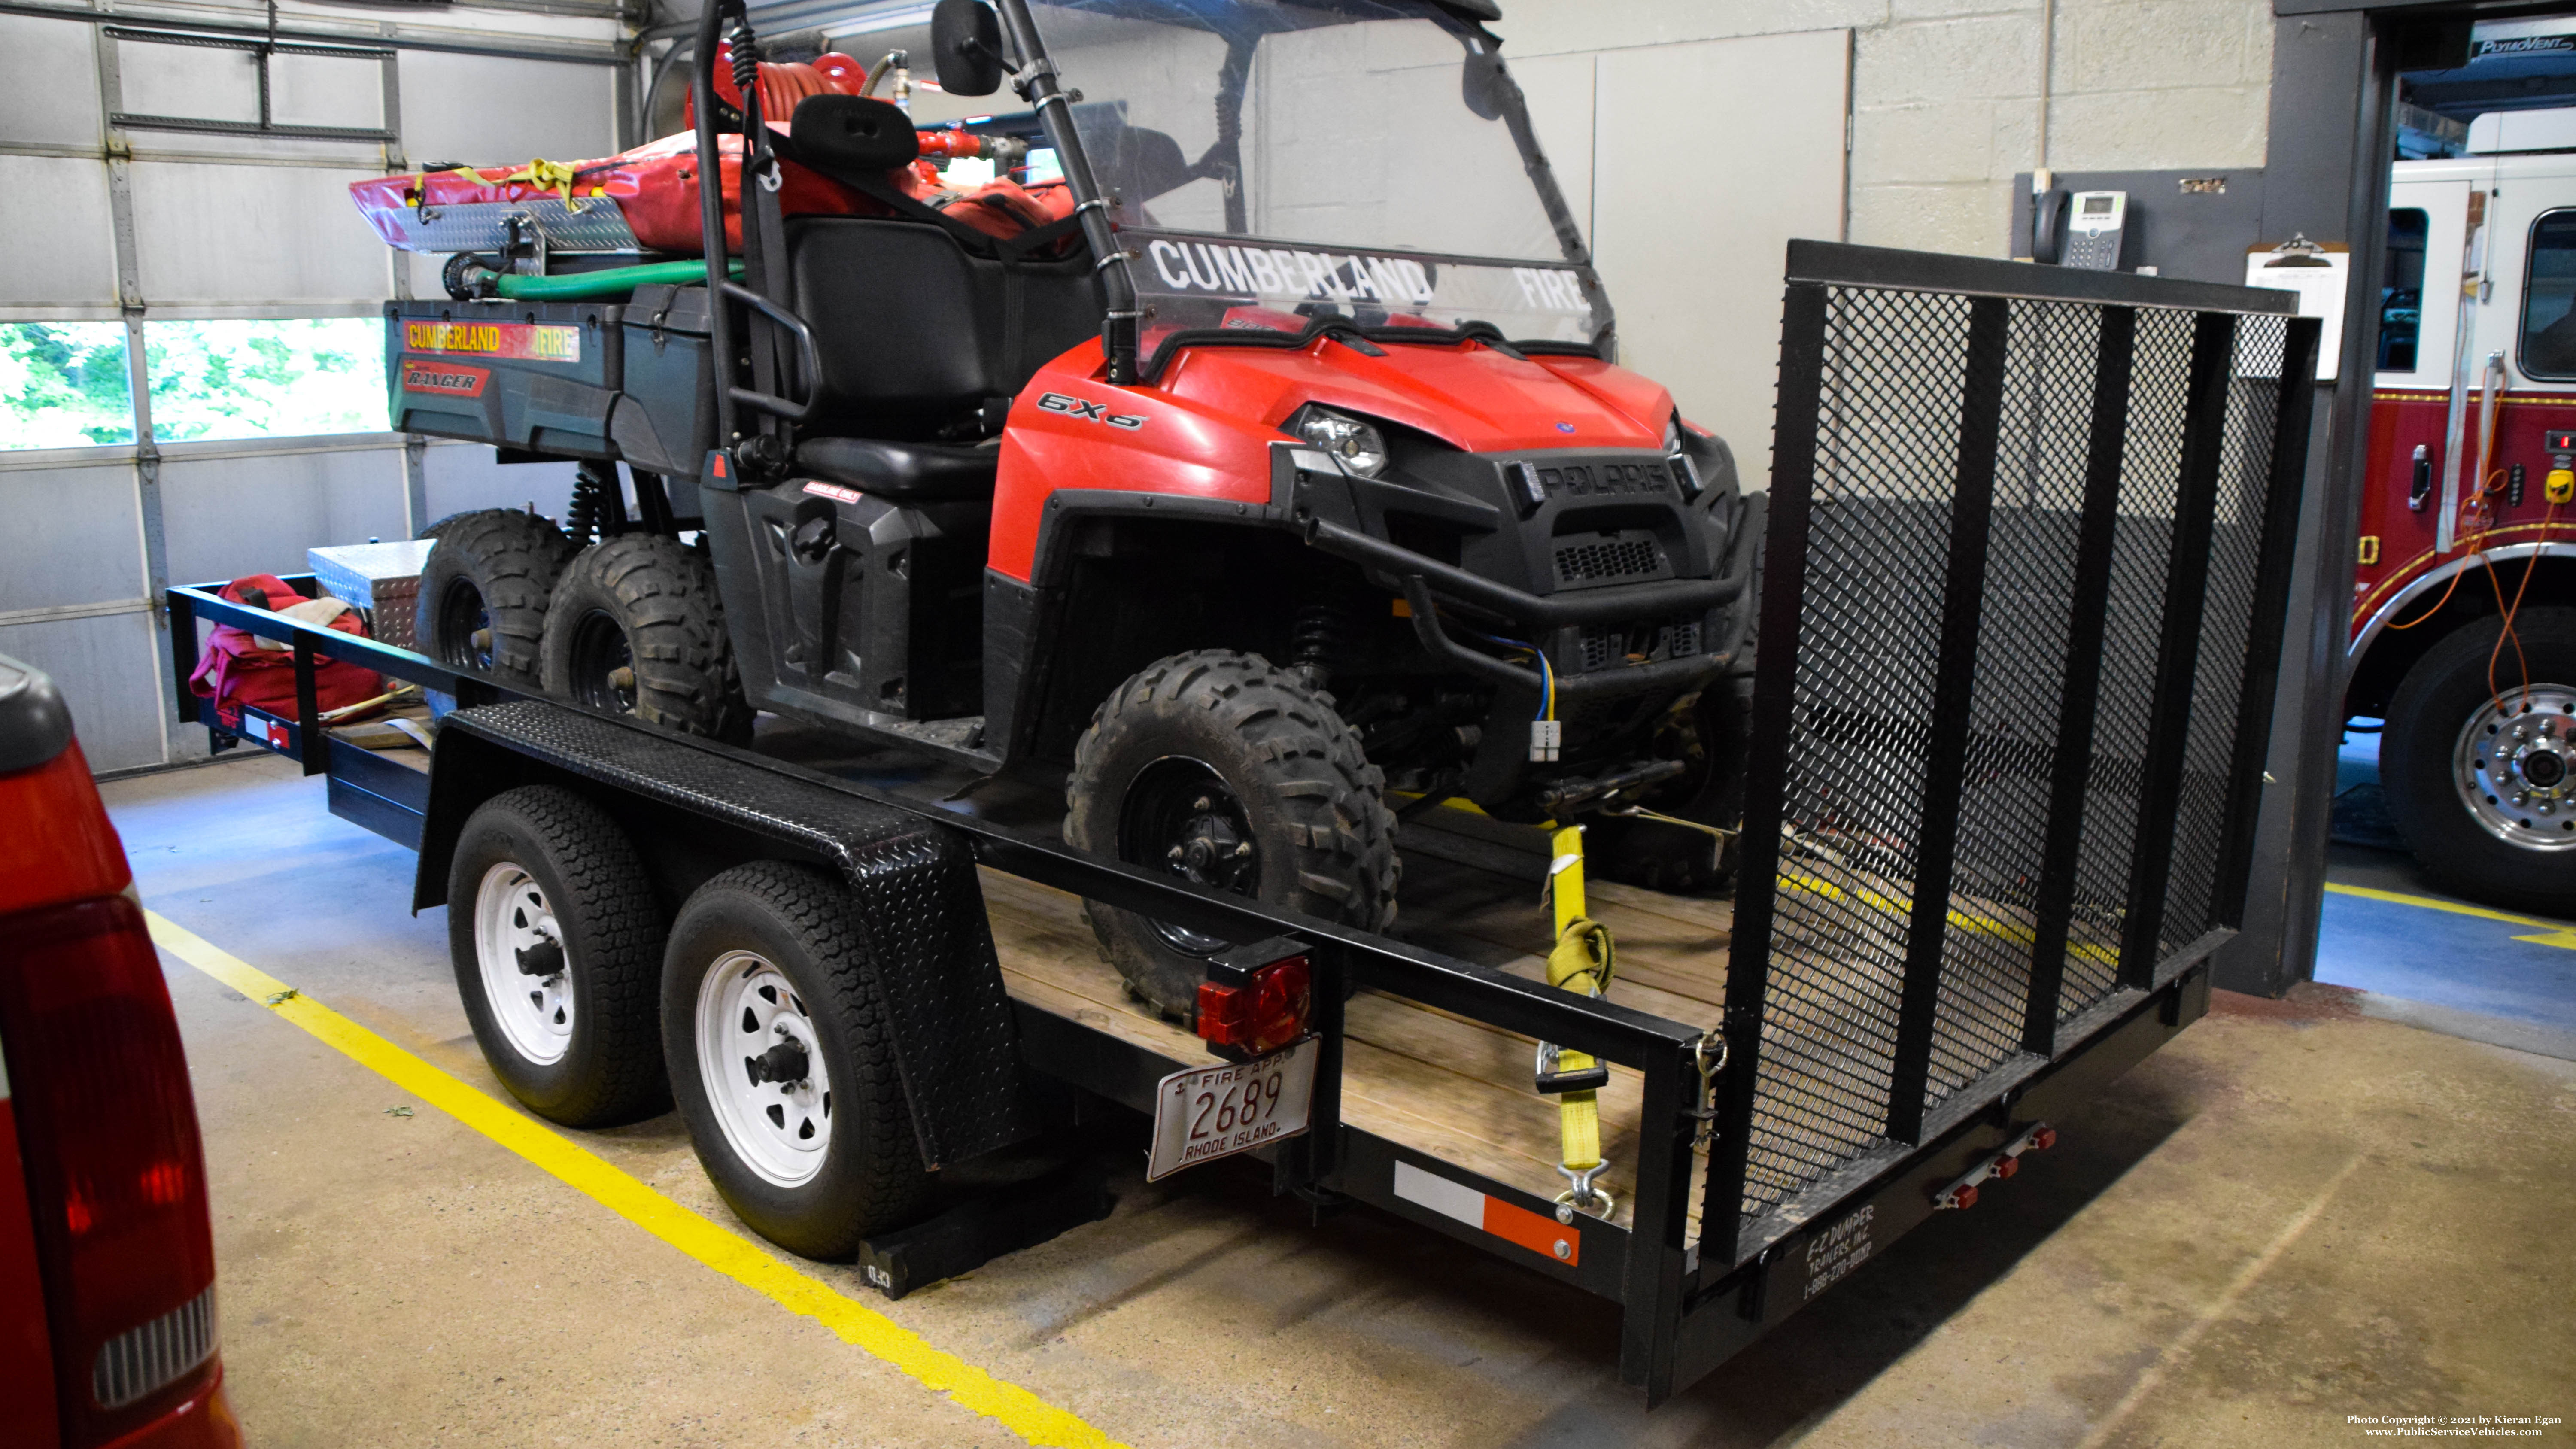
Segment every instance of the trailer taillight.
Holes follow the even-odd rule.
[[[1938,1188],[1931,1197],[1934,1210],[1966,1209],[1975,1205],[1980,1197],[1979,1184],[1992,1180],[2010,1180],[2020,1169],[2020,1159],[2025,1152],[2050,1149],[2057,1142],[2057,1134],[2048,1124],[2040,1123],[2026,1128],[2000,1151],[1973,1166],[1968,1172]]]
[[[1225,952],[1210,962],[1210,980],[1198,987],[1196,1032],[1223,1056],[1243,1058],[1263,1055],[1295,1043],[1306,1034],[1311,1011],[1311,969],[1300,944],[1283,938]]]
[[[214,1375],[214,1269],[201,1143],[181,1040],[162,972],[139,909],[129,898],[111,897],[14,916],[0,928],[0,1029],[13,1083],[15,1115],[45,1282],[65,1446],[102,1444],[153,1419],[201,1389]]]

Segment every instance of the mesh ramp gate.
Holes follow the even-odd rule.
[[[1704,1261],[1747,1261],[1916,1145],[1981,1109],[2084,1035],[2085,1021],[2207,956],[2240,921],[2288,588],[2319,323],[2286,316],[2287,294],[1802,241],[1791,246],[1745,830],[1726,1014],[1730,1058],[1703,1213]]]

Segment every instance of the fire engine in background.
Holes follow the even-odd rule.
[[[2561,915],[2576,906],[2576,530],[2576,109],[2486,114],[2470,127],[2470,156],[2395,164],[2383,308],[2352,614],[2347,714],[2384,719],[2380,772],[2390,816],[2429,876],[2458,895]]]

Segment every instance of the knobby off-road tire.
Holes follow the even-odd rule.
[[[448,920],[452,964],[472,1030],[490,1067],[512,1093],[541,1117],[567,1126],[592,1128],[637,1120],[666,1110],[669,1100],[656,1015],[666,924],[644,865],[628,837],[600,807],[559,785],[531,785],[504,792],[476,809],[461,833],[449,871]]]
[[[580,551],[555,584],[541,652],[543,688],[550,693],[692,735],[742,742],[749,739],[751,721],[722,615],[712,568],[701,553],[659,535],[629,534]]]
[[[886,1008],[867,975],[856,903],[846,885],[818,868],[765,861],[725,871],[701,886],[679,913],[666,955],[661,995],[664,1048],[676,1101],[699,1159],[725,1202],[754,1230],[787,1250],[818,1259],[847,1259],[865,1235],[913,1220],[928,1207],[936,1180],[924,1167],[908,1102],[890,1049]]]
[[[1371,931],[1393,925],[1399,876],[1394,817],[1383,801],[1383,774],[1365,760],[1358,735],[1335,713],[1330,700],[1259,656],[1231,651],[1196,651],[1159,661],[1133,677],[1101,704],[1080,742],[1068,791],[1067,841],[1078,849],[1162,871],[1193,883]],[[1191,1023],[1207,960],[1227,943],[1097,902],[1086,907],[1101,948],[1134,994],[1169,1021]]]
[[[2427,875],[2455,894],[2512,908],[2564,915],[2576,893],[2576,730],[2576,608],[2526,606],[2516,618],[2514,641],[2495,654],[2501,623],[2492,616],[2464,626],[2438,642],[2404,675],[2391,702],[2382,739],[2381,778],[2389,813]],[[2526,714],[2525,682],[2532,685]]]
[[[478,667],[531,690],[541,683],[540,647],[552,590],[577,549],[550,521],[518,510],[495,509],[452,515],[423,532],[436,540],[423,569],[417,596],[414,637],[423,653],[453,667]]]

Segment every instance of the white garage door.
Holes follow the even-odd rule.
[[[1767,487],[1786,245],[1793,238],[1840,240],[1845,222],[1849,31],[1835,30],[1512,59],[1552,163],[1588,236],[1617,311],[1622,363],[1668,385],[1687,418],[1729,439],[1748,487]]]
[[[172,722],[170,644],[155,604],[162,584],[302,571],[307,547],[407,535],[441,511],[562,495],[561,468],[498,468],[489,449],[408,446],[385,429],[380,306],[412,281],[348,202],[348,184],[427,161],[591,158],[617,150],[620,19],[611,0],[550,0],[546,15],[441,14],[435,34],[403,29],[407,22],[289,13],[305,42],[263,57],[240,33],[264,13],[205,7],[190,20],[0,18],[0,256],[0,514],[0,648],[53,674],[69,699],[92,766],[103,771],[157,764],[202,752],[203,731]],[[517,51],[517,56],[418,48],[413,42]]]

